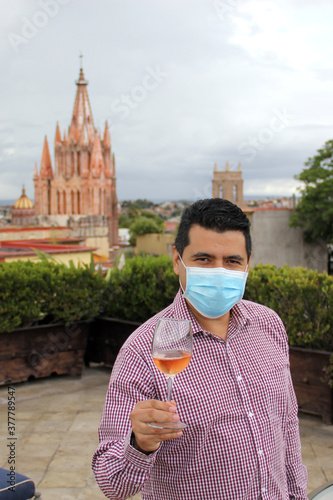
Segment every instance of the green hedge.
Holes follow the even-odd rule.
[[[111,272],[107,287],[105,299],[105,315],[132,321],[143,322],[166,307],[172,302],[179,287],[178,277],[174,273],[171,259],[166,256],[154,257],[147,255],[132,258],[127,260],[125,265],[121,270],[115,269]]]
[[[90,269],[70,267],[49,262],[16,262],[8,264],[0,263],[0,332],[10,331],[20,326],[29,326],[38,322],[64,322],[68,324],[74,321],[92,319],[99,315],[103,315],[140,322],[144,321],[169,305],[172,301],[179,288],[178,276],[174,274],[171,258],[165,256],[157,257],[141,256],[127,260],[122,270],[114,269],[107,281]],[[278,269],[272,265],[256,265],[250,272],[244,298],[269,306],[279,314],[286,326],[290,345],[333,351],[333,277],[303,268],[291,268],[287,266]]]
[[[244,298],[266,305],[277,312],[282,319],[287,329],[290,345],[333,351],[333,277],[303,268],[291,268],[287,266],[278,269],[272,265],[258,265],[250,270]],[[107,291],[105,309],[105,315],[129,320],[142,322],[169,305],[172,301],[179,288],[178,276],[174,275],[171,258],[165,257],[155,257],[143,256],[129,259],[121,271],[117,270],[112,271],[110,280],[107,286]]]
[[[18,327],[29,326],[39,323],[65,322],[67,324],[80,320],[88,320],[97,316],[100,311],[106,284],[102,277],[93,273],[87,268],[68,267],[50,262],[37,262],[37,263],[18,261],[17,262],[0,264],[0,332],[8,332]]]
[[[326,274],[321,274],[316,271],[304,268],[284,266],[278,269],[272,265],[257,265],[250,271],[244,298],[266,305],[277,312],[285,324],[288,335],[290,345],[333,351],[333,277]]]

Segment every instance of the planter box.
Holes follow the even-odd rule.
[[[90,324],[85,362],[88,366],[90,362],[103,363],[107,366],[113,366],[118,353],[121,347],[131,333],[141,325],[141,323],[105,317],[100,317]]]
[[[328,366],[331,353],[326,351],[318,351],[302,348],[290,347],[290,357],[291,373],[300,411],[321,416],[324,424],[333,424],[333,389],[329,387],[328,383],[321,381],[324,375],[323,368]]]
[[[0,385],[25,381],[30,379],[47,377],[54,374],[68,374],[74,376],[80,376],[82,372],[87,341],[87,336],[89,325],[85,322],[77,322],[66,328],[63,324],[45,325],[17,329],[9,333],[0,333]]]

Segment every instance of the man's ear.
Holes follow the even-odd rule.
[[[250,265],[252,256],[251,254],[248,260],[247,267],[247,273],[249,271],[250,267]]]
[[[179,275],[179,266],[180,258],[179,253],[176,248],[177,247],[173,246],[173,268],[176,275]]]

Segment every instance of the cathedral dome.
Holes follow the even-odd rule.
[[[22,195],[16,201],[14,205],[14,209],[18,209],[22,210],[23,209],[32,209],[35,207],[31,199],[27,197],[24,186],[23,185],[22,191]]]

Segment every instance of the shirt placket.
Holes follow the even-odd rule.
[[[256,414],[256,409],[252,403],[250,396],[239,365],[237,359],[237,353],[234,352],[232,345],[233,344],[232,340],[226,340],[226,351],[230,366],[234,374],[235,378],[243,404],[244,408],[251,430],[257,455],[259,467],[260,485],[261,497],[263,500],[268,499],[268,474],[267,463],[265,457],[265,453],[260,430],[259,423],[259,415]]]

